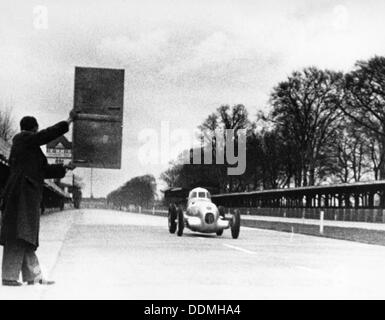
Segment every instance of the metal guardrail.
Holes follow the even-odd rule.
[[[227,208],[226,211],[231,212],[234,210],[239,210],[242,215],[279,217],[288,218],[319,219],[320,211],[324,212],[324,216],[325,220],[343,221],[362,222],[385,223],[385,209],[378,208],[374,209],[348,208],[257,208],[240,207],[236,208]]]

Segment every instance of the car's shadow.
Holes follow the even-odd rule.
[[[206,238],[220,238],[220,237],[214,234],[210,234],[194,233],[184,233],[183,236],[185,237]]]

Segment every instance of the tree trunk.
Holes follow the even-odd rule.
[[[307,185],[308,187],[308,173],[307,166],[304,166],[303,169],[303,182],[302,186],[306,187]]]
[[[295,187],[301,187],[302,177],[302,170],[300,169],[298,169],[296,174],[295,177]]]
[[[310,186],[314,186],[315,184],[315,168],[314,164],[311,164],[309,171],[309,178],[308,185]]]
[[[379,154],[380,159],[379,166],[379,178],[380,180],[384,180],[385,178],[385,136],[381,136],[380,139],[380,145],[379,149],[380,155]]]

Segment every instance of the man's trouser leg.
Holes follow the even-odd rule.
[[[42,278],[42,274],[38,259],[36,255],[34,250],[30,248],[27,248],[24,255],[24,258],[22,266],[22,276],[23,282],[37,281],[41,279]]]
[[[4,245],[3,249],[2,272],[2,280],[14,280],[18,281],[24,258],[25,248],[16,241],[9,241]]]
[[[38,260],[33,249],[26,243],[22,241],[18,240],[19,241],[11,241],[5,244],[3,250],[2,273],[2,280],[19,280],[20,272],[22,272],[23,281],[34,281],[41,278],[41,271]]]

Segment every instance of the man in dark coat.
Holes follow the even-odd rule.
[[[14,136],[9,160],[10,166],[10,175],[5,187],[0,208],[2,212],[0,239],[0,243],[4,248],[2,266],[2,285],[17,286],[23,285],[18,280],[21,271],[23,280],[29,284],[53,284],[53,282],[43,279],[38,260],[35,253],[39,243],[40,210],[42,199],[44,179],[59,178],[64,177],[67,169],[73,169],[72,165],[67,166],[59,165],[49,165],[40,147],[68,132],[70,124],[73,120],[75,114],[71,112],[68,120],[60,122],[55,125],[44,130],[38,131],[38,123],[34,117],[25,117],[20,121],[21,132]]]

